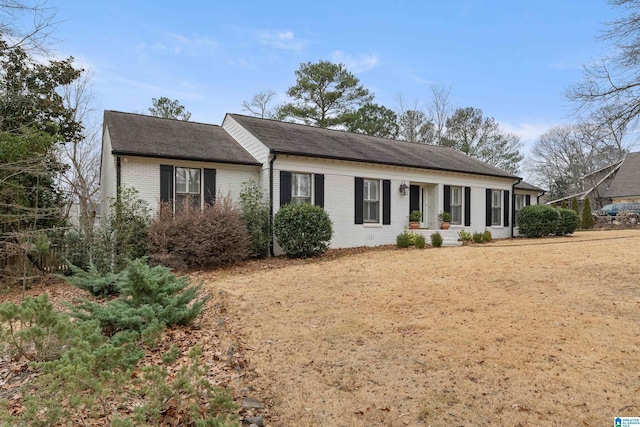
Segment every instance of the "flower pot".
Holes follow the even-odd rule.
[[[409,224],[409,228],[412,229],[418,229],[420,225],[421,224],[417,221],[410,221]]]
[[[450,223],[448,222],[442,222],[441,225],[441,229],[444,230],[448,230],[450,227]]]

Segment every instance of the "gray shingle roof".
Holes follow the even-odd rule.
[[[451,148],[399,141],[336,130],[323,129],[299,124],[263,119],[236,114],[228,114],[275,153],[361,162],[467,173],[517,179],[517,176],[479,161]]]
[[[629,196],[636,196],[640,195],[640,152],[636,152],[627,154],[610,185],[605,197],[611,198]]]
[[[254,165],[260,164],[220,126],[154,117],[137,114],[119,112],[107,110],[104,114],[104,122],[109,131],[113,154],[202,161]]]
[[[546,190],[524,181],[522,181],[514,186],[517,189],[528,191],[532,191],[545,192]]]

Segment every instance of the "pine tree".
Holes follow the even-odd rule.
[[[594,224],[590,203],[588,195],[585,199],[584,204],[582,216],[582,228],[585,229],[591,229]]]
[[[573,210],[578,216],[578,223],[581,224],[581,218],[579,210],[579,206],[578,201],[576,196],[574,196],[571,203],[571,210]]]
[[[566,199],[563,199],[561,203],[560,208],[565,209],[567,209],[567,203]]]

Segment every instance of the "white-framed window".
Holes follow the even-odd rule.
[[[502,190],[492,190],[492,196],[491,213],[492,211],[491,220],[491,225],[502,225]]]
[[[291,203],[311,203],[312,199],[311,180],[311,174],[296,173],[292,173],[291,176]]]
[[[455,187],[451,186],[450,189],[450,204],[451,224],[458,225],[462,224],[462,187]]]
[[[380,223],[380,180],[375,180],[363,179],[363,219],[364,223]]]
[[[519,194],[515,194],[515,204],[514,221],[514,225],[518,225],[518,216],[520,209],[522,209],[526,204],[526,195]]]
[[[176,210],[179,210],[183,205],[184,202],[188,197],[194,207],[201,207],[201,169],[193,168],[175,167],[175,202]]]

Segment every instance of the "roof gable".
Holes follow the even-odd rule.
[[[640,195],[640,152],[634,152],[626,155],[607,191],[605,196],[609,198],[629,196],[636,196]]]
[[[202,161],[237,164],[260,165],[251,155],[220,126],[127,113],[107,110],[104,114],[104,123],[109,132],[113,154]]]
[[[400,141],[337,130],[325,129],[298,124],[235,114],[229,114],[232,118],[264,144],[274,153],[379,164],[466,173],[516,179],[517,176],[468,156],[452,148]]]

